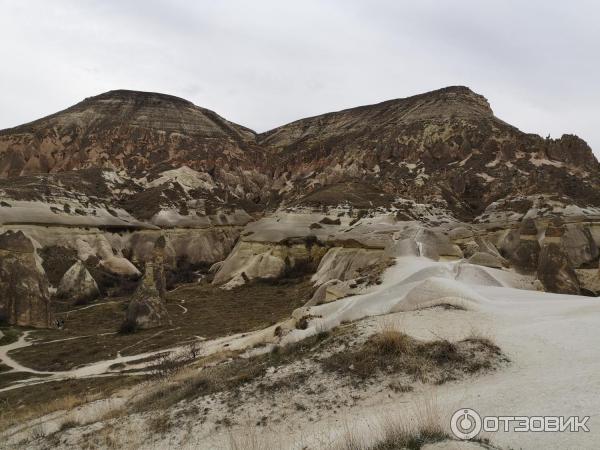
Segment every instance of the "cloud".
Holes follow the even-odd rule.
[[[260,132],[305,116],[410,95],[449,85],[465,84],[487,97],[498,116],[528,132],[556,136],[574,132],[587,140],[600,156],[600,129],[595,125],[600,97],[596,79],[600,66],[600,28],[595,25],[600,6],[591,1],[552,2],[503,0],[407,1],[307,0],[300,2],[267,0],[245,1],[127,1],[26,0],[19,2],[3,2],[0,23],[3,99],[0,109],[0,128],[17,125],[70,106],[86,97],[117,88],[157,91],[180,96]]]

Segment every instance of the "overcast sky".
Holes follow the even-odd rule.
[[[412,95],[450,85],[466,85],[487,97],[497,116],[527,132],[558,137],[564,133],[574,133],[586,140],[600,157],[600,4],[591,0],[549,1],[525,0],[388,0],[306,0],[172,1],[0,0],[0,85],[3,91],[0,106],[0,128],[11,127],[63,109],[89,96],[120,88],[161,92],[181,96],[247,127],[263,131],[299,118],[348,107]]]

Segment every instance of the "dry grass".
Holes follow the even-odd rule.
[[[29,386],[0,393],[0,432],[12,427],[61,410],[70,411],[82,405],[108,396],[120,389],[126,388],[140,382],[140,377],[131,376],[127,377],[107,377],[72,380],[64,380]]]
[[[244,430],[235,434],[230,431],[228,438],[228,446],[229,450],[277,450],[285,448],[284,444],[271,436],[266,436],[258,431],[254,428]]]
[[[257,282],[228,291],[206,283],[183,285],[167,294],[167,306],[173,325],[169,328],[163,328],[164,332],[157,334],[161,329],[143,330],[127,334],[116,333],[122,323],[129,298],[112,298],[98,301],[96,306],[67,314],[63,312],[58,314],[65,319],[65,330],[35,330],[31,336],[38,341],[34,345],[16,350],[10,354],[23,365],[42,371],[56,371],[69,370],[79,365],[114,358],[118,350],[124,356],[169,348],[194,339],[200,332],[204,338],[210,339],[226,335],[262,329],[288,317],[293,310],[303,305],[311,296],[314,289],[308,277],[280,281],[276,284]],[[55,301],[56,307],[63,310],[76,309],[71,305]],[[60,343],[44,343],[50,340],[74,338]],[[186,314],[179,305],[188,309]]]
[[[2,331],[2,336],[0,339],[0,346],[2,346],[10,344],[17,341],[19,339],[20,335],[20,331],[14,328],[9,328],[11,327],[6,328],[2,327],[4,328],[0,328],[1,333]]]
[[[162,413],[157,416],[151,418],[147,421],[149,432],[151,433],[161,435],[167,433],[174,425],[171,420],[168,414]]]
[[[329,333],[324,332],[297,343],[288,345],[284,347],[276,347],[269,353],[249,358],[238,358],[220,363],[201,368],[197,367],[187,367],[160,378],[160,382],[149,385],[142,396],[133,400],[128,407],[129,411],[137,412],[150,410],[165,409],[181,401],[192,399],[222,391],[232,392],[251,382],[261,379],[269,368],[289,364],[314,352],[333,338]],[[306,382],[309,376],[294,378],[294,382]],[[231,357],[231,354],[224,354],[223,359]],[[259,386],[260,390],[265,390],[264,386]]]
[[[473,336],[455,343],[443,339],[426,342],[419,341],[397,330],[394,324],[384,323],[381,330],[373,335],[363,344],[356,348],[334,354],[322,360],[323,369],[360,380],[365,380],[381,374],[391,374],[402,373],[422,382],[439,384],[456,379],[465,373],[470,374],[483,370],[491,369],[500,362],[507,360],[496,345],[492,343],[490,339]]]
[[[338,450],[398,450],[402,449],[419,450],[426,444],[438,442],[450,439],[443,422],[441,415],[434,398],[427,397],[415,406],[412,415],[391,417],[385,416],[373,427],[376,437],[366,438],[364,434],[357,434],[348,427],[342,445],[338,446]]]
[[[59,411],[69,411],[91,400],[85,396],[80,397],[70,394],[53,399],[47,402],[32,405],[28,408],[12,408],[8,407],[0,412],[0,430],[4,430],[15,425]],[[33,429],[37,429],[34,425]]]

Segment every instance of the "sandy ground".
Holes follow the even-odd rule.
[[[143,418],[138,415],[120,419],[128,421],[127,433],[145,437],[136,443],[144,448],[231,448],[232,441],[243,442],[250,435],[254,441],[277,448],[329,448],[350,430],[366,438],[377,433],[377,424],[385,417],[414,417],[423,402],[435,402],[442,422],[448,424],[454,411],[466,407],[475,409],[482,415],[522,416],[527,415],[590,416],[588,433],[532,433],[500,432],[487,435],[494,445],[505,448],[563,449],[567,448],[592,449],[600,447],[600,379],[600,352],[598,337],[600,322],[600,300],[595,298],[548,294],[531,290],[531,281],[514,273],[453,262],[436,262],[421,257],[398,258],[398,263],[385,273],[383,283],[373,292],[310,308],[310,313],[322,317],[312,321],[308,329],[291,331],[283,340],[291,342],[349,321],[355,321],[358,330],[372,328],[383,320],[394,320],[402,331],[421,339],[447,338],[455,341],[475,332],[491,338],[511,360],[510,364],[495,372],[436,387],[426,387],[398,396],[385,389],[372,388],[359,400],[321,411],[316,421],[309,405],[307,411],[298,411],[266,426],[256,427],[257,410],[269,405],[249,404],[233,417],[235,425],[231,427],[214,427],[191,416],[186,426],[172,429],[159,436],[149,436]],[[219,351],[225,341],[232,348],[244,348],[255,343],[273,330],[205,342],[203,352]],[[325,385],[323,398],[334,398],[341,394],[333,380],[322,380]],[[467,310],[420,309],[441,304],[454,304]],[[69,447],[82,430],[69,430],[64,446]],[[287,405],[271,405],[274,411]],[[102,369],[98,363],[93,371]]]
[[[274,437],[286,433],[290,438],[288,444],[301,442],[311,448],[319,448],[323,442],[331,442],[346,429],[360,430],[367,435],[380,415],[408,415],[423,395],[433,397],[448,423],[453,412],[464,407],[473,408],[482,415],[503,415],[507,416],[534,415],[590,416],[588,433],[534,433],[500,432],[489,435],[493,443],[502,447],[552,449],[577,448],[600,448],[600,396],[596,395],[600,387],[600,349],[598,345],[598,332],[600,325],[600,299],[552,294],[508,287],[515,284],[525,288],[528,282],[509,272],[478,268],[465,276],[458,263],[438,263],[418,258],[398,260],[398,265],[389,269],[381,287],[372,293],[343,300],[317,308],[324,316],[323,322],[333,325],[350,317],[358,319],[361,315],[384,314],[386,310],[402,309],[415,298],[409,295],[417,287],[420,304],[456,303],[469,308],[458,314],[436,310],[392,314],[407,333],[425,339],[439,337],[458,339],[467,335],[473,330],[491,337],[511,360],[511,364],[500,371],[464,382],[450,383],[426,393],[417,392],[402,403],[384,393],[372,397],[362,404],[323,418],[317,423],[304,421],[298,416],[294,424],[286,423],[272,430]],[[435,278],[461,280],[458,285],[434,283],[432,289],[427,289]]]

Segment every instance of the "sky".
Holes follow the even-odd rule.
[[[113,89],[128,89],[166,93],[183,97],[228,119],[261,132],[303,117],[416,94],[451,85],[465,85],[488,98],[495,115],[525,131],[555,137],[571,132],[585,139],[600,158],[600,25],[600,3],[589,0],[554,1],[522,0],[364,0],[252,0],[190,1],[132,0],[0,0],[0,88],[0,129],[18,125],[61,110],[88,97]]]

